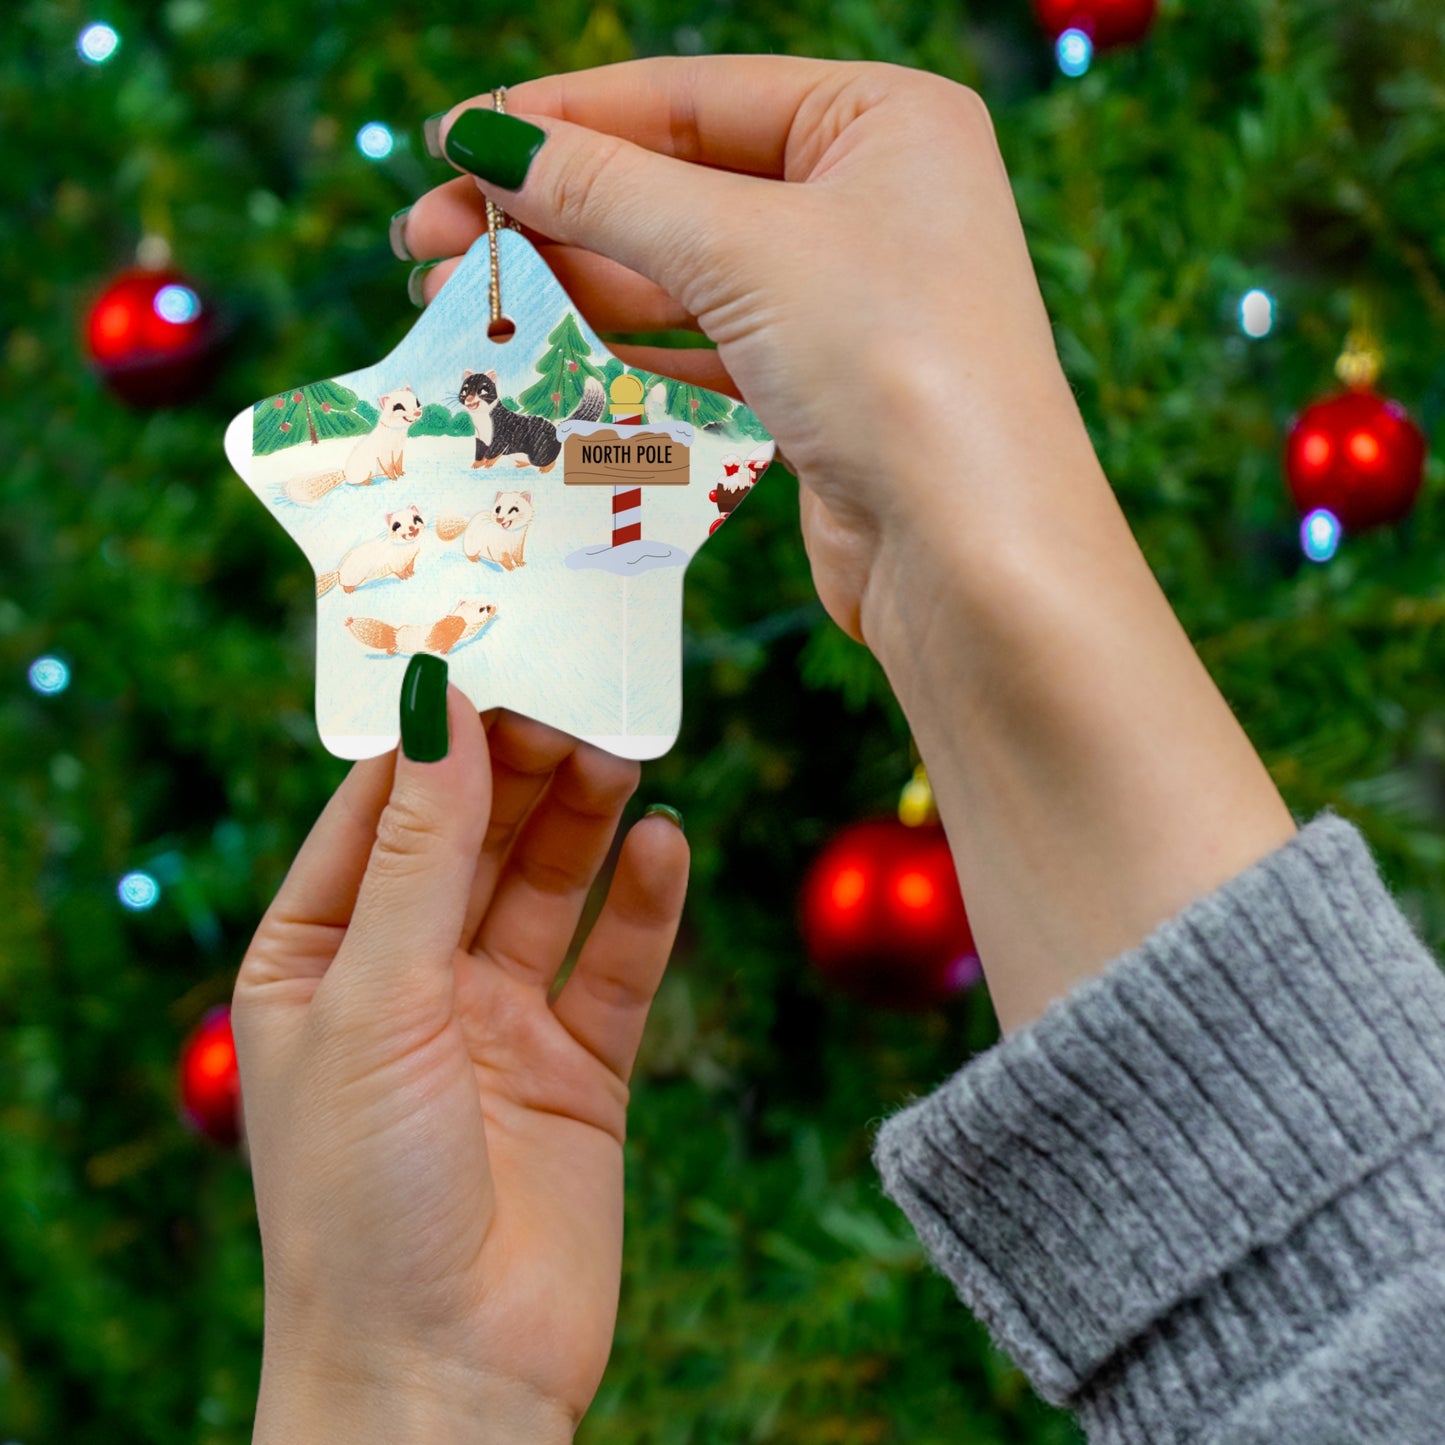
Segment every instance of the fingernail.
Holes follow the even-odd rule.
[[[644,816],[649,817],[655,815],[665,816],[681,831],[685,833],[683,817],[677,809],[665,804],[655,803],[647,807]]]
[[[445,118],[446,111],[427,117],[423,122],[423,136],[426,149],[431,156],[437,159],[444,159],[440,138],[440,123]]]
[[[422,285],[422,279],[425,273],[439,263],[435,261],[428,261],[414,267],[409,275],[407,285],[407,295],[415,307],[421,308],[425,306],[426,300]]]
[[[430,762],[445,758],[449,748],[447,705],[448,666],[445,660],[432,654],[416,654],[410,661],[402,684],[400,704],[401,741],[404,755],[413,761]]]
[[[491,109],[473,108],[462,112],[448,132],[445,143],[446,157],[456,165],[505,189],[516,190],[523,184],[531,163],[546,138],[546,132],[533,124]]]
[[[412,207],[408,206],[395,212],[389,220],[389,243],[394,255],[401,261],[412,261],[416,259],[407,248],[405,238],[406,219]]]

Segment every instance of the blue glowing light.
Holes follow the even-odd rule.
[[[118,34],[109,24],[93,23],[83,30],[77,40],[77,50],[83,60],[95,65],[103,64],[114,55],[120,43]]]
[[[200,314],[202,307],[200,298],[191,288],[178,284],[167,284],[159,289],[154,298],[153,307],[156,313],[162,320],[174,324],[184,324],[193,320]]]
[[[118,883],[117,894],[122,905],[132,911],[143,911],[150,908],[159,900],[161,893],[160,884],[149,873],[134,871],[125,875]]]
[[[382,160],[391,154],[395,144],[392,130],[383,123],[374,121],[366,124],[357,132],[356,143],[362,154],[373,160]]]
[[[31,686],[35,691],[43,695],[54,695],[62,692],[68,687],[71,675],[69,667],[61,659],[50,656],[44,656],[33,662],[28,670],[28,679]]]
[[[1094,52],[1092,40],[1085,31],[1071,27],[1059,36],[1056,43],[1056,57],[1060,70],[1067,76],[1074,78],[1084,75],[1090,68]]]
[[[1338,519],[1328,509],[1318,508],[1307,515],[1301,525],[1301,546],[1306,557],[1315,562],[1326,562],[1334,556],[1341,540],[1342,528]]]
[[[1247,336],[1257,339],[1267,336],[1272,330],[1274,323],[1275,304],[1273,298],[1264,290],[1254,289],[1244,295],[1239,305],[1239,318],[1241,329]]]

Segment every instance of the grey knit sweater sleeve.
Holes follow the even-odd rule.
[[[1445,1440],[1445,977],[1391,896],[1359,830],[1327,809],[1273,853],[1166,922],[1106,971],[883,1123],[872,1153],[886,1192],[907,1215],[933,1261],[1047,1400],[1076,1409],[1094,1445],[1437,1445]]]

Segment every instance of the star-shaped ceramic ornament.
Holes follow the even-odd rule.
[[[517,329],[506,342],[490,340],[490,255],[486,236],[476,243],[404,340],[383,361],[327,381],[292,387],[241,412],[226,430],[229,462],[306,554],[317,575],[317,724],[327,750],[352,760],[386,752],[399,740],[398,695],[408,656],[424,651],[446,657],[451,678],[480,709],[505,706],[628,758],[656,758],[675,742],[681,721],[682,576],[691,557],[746,495],[773,458],[774,445],[749,409],[720,394],[629,369],[608,352],[525,236],[505,228],[496,234],[505,311]]]

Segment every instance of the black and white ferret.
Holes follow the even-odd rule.
[[[497,461],[512,457],[518,467],[531,465],[543,473],[550,471],[562,449],[554,423],[547,418],[521,414],[503,405],[499,399],[495,370],[477,373],[465,369],[457,400],[472,416],[476,436],[474,468],[493,466]],[[606,405],[606,394],[600,381],[589,376],[578,405],[569,419],[592,422],[602,419]]]

